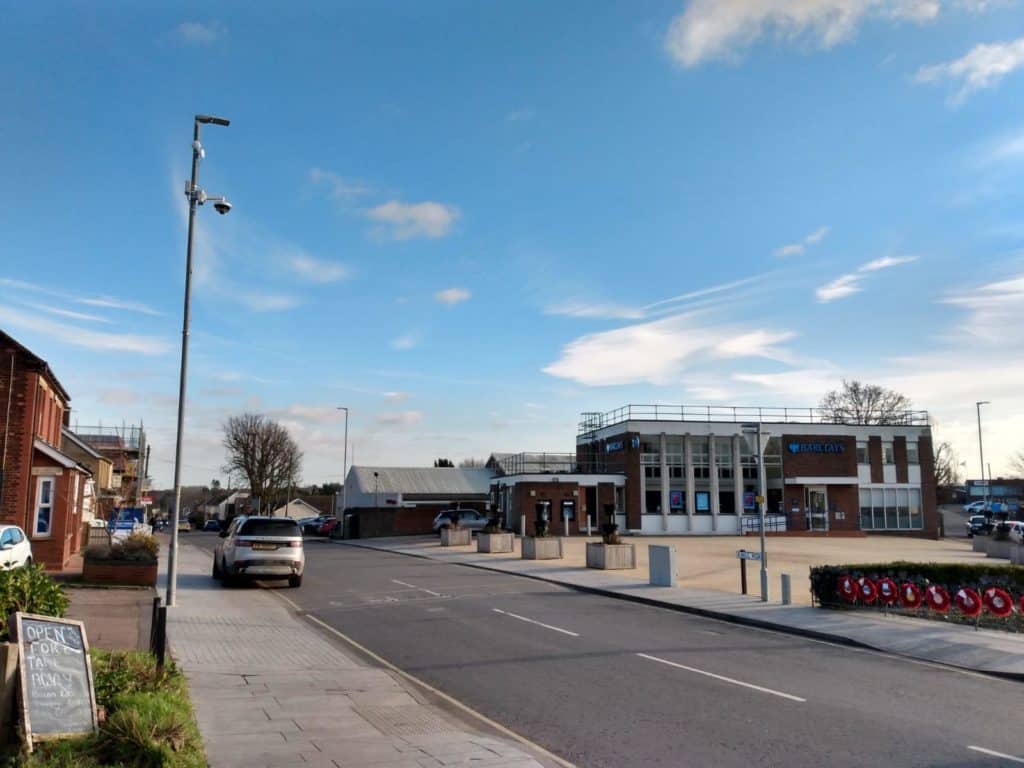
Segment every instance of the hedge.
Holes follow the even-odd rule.
[[[865,605],[859,602],[851,604],[843,600],[838,590],[839,579],[846,574],[855,579],[866,577],[876,582],[883,577],[892,578],[899,586],[909,581],[921,588],[934,584],[944,586],[952,597],[960,588],[972,588],[980,594],[988,587],[999,587],[1009,592],[1017,606],[1024,592],[1024,566],[956,563],[918,563],[896,561],[884,563],[854,564],[811,566],[810,573],[812,599],[819,607],[834,609],[851,609],[892,613],[1015,631],[1024,631],[1024,616],[1015,610],[1008,618],[996,618],[984,610],[979,618],[966,617],[954,609],[946,614],[937,613],[926,608],[907,609],[895,604],[887,608],[878,601],[873,605]]]

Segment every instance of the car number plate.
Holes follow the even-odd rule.
[[[269,551],[276,550],[277,546],[276,544],[264,543],[253,543],[253,550]]]

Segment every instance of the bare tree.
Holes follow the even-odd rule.
[[[458,466],[461,468],[483,468],[486,464],[487,459],[467,458],[460,461]]]
[[[251,495],[266,504],[289,487],[298,484],[303,454],[285,428],[274,420],[259,414],[246,413],[239,416],[230,417],[224,426],[224,445],[228,457],[223,470],[228,473],[237,473],[248,480]]]
[[[902,394],[877,385],[865,384],[855,380],[848,381],[844,379],[842,389],[829,391],[818,404],[823,418],[835,423],[854,424],[874,424],[898,422],[911,407],[911,399]]]
[[[961,482],[959,468],[959,462],[958,457],[949,442],[945,441],[937,444],[934,451],[934,469],[937,487],[957,485]]]
[[[1024,477],[1024,451],[1019,451],[1013,455],[1010,460],[1010,466],[1015,475],[1019,477]]]

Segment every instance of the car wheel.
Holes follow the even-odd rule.
[[[289,576],[288,581],[289,587],[294,588],[301,587],[303,577],[300,573],[299,575],[295,575]]]
[[[219,581],[222,576],[221,571],[218,560],[214,557],[212,568],[212,578]]]

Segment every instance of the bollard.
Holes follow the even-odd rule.
[[[592,529],[591,516],[588,512],[587,517],[586,529],[587,531],[587,536],[592,536]]]
[[[563,535],[567,537],[569,536],[569,529],[568,516],[564,511],[562,516],[563,522]]]
[[[741,573],[741,594],[746,595],[748,594],[747,580],[746,561],[745,557],[740,559]]]
[[[648,550],[649,572],[649,585],[658,586],[672,587],[676,586],[676,547],[667,545],[649,545]]]
[[[791,605],[791,578],[789,574],[783,573],[781,576],[781,589],[782,605]]]
[[[166,628],[167,610],[166,606],[162,606],[158,609],[157,620],[158,627],[157,631],[155,655],[156,655],[156,667],[158,671],[162,671],[165,665],[166,645]]]
[[[156,595],[153,600],[151,615],[150,634],[149,649],[151,653],[156,653],[156,641],[158,625],[158,612],[161,605],[161,597]]]
[[[526,537],[526,518],[525,514],[521,514],[520,519],[520,537]]]
[[[767,571],[762,569],[760,573],[761,602],[767,602],[769,599],[768,578]]]

